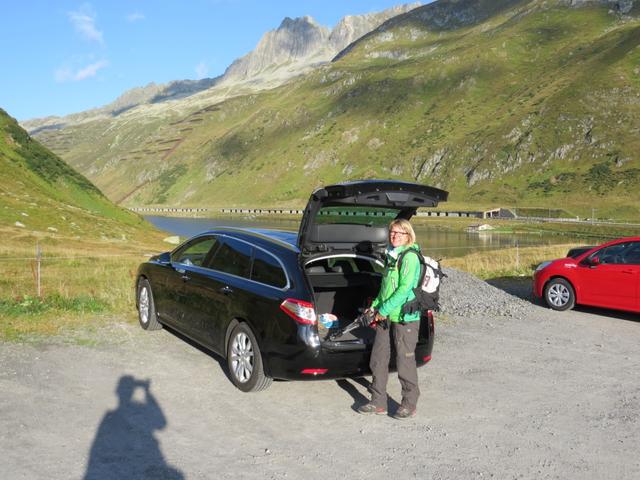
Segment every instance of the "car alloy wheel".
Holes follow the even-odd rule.
[[[149,319],[149,295],[148,290],[145,286],[140,289],[139,302],[139,310],[140,322],[143,324],[147,324]]]
[[[570,296],[569,290],[563,285],[559,284],[554,284],[549,290],[548,297],[553,306],[558,307],[562,307],[568,303]]]
[[[239,323],[233,328],[227,348],[227,365],[230,378],[236,387],[245,392],[251,392],[263,390],[269,386],[272,382],[272,378],[266,375],[264,371],[261,353],[257,340],[250,327],[245,323]]]
[[[154,299],[149,281],[144,278],[140,278],[138,285],[138,312],[139,322],[142,328],[146,330],[157,330],[163,327],[162,326],[157,318]]]
[[[573,288],[569,282],[562,278],[554,278],[549,282],[545,288],[545,293],[544,297],[546,302],[552,309],[561,311],[573,308],[575,301],[575,296]]]
[[[250,338],[244,333],[242,332],[234,337],[231,349],[231,363],[233,375],[242,383],[246,383],[251,377],[254,367],[254,353],[252,344]]]

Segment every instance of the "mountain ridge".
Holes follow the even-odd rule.
[[[440,1],[432,4],[446,14],[453,4],[469,7],[453,16],[451,28],[443,28],[439,17],[423,18],[426,6],[394,18],[352,46],[347,53],[286,85],[257,93],[248,91],[229,99],[213,98],[200,91],[169,111],[133,109],[110,121],[94,121],[76,127],[42,132],[39,137],[100,186],[112,198],[133,206],[301,206],[315,186],[359,178],[394,178],[423,182],[450,190],[450,200],[475,207],[496,205],[545,206],[561,202],[582,213],[598,201],[602,214],[637,216],[636,192],[640,192],[640,162],[635,152],[640,151],[640,24],[635,3],[624,13],[605,2],[521,1]],[[480,9],[478,15],[468,15],[473,8]]]
[[[205,91],[217,86],[223,89],[233,88],[240,84],[252,90],[257,90],[274,87],[320,64],[329,62],[340,50],[357,38],[391,17],[419,6],[420,2],[404,4],[375,13],[343,17],[333,29],[321,26],[309,16],[294,19],[286,17],[277,29],[265,33],[254,50],[232,62],[221,76],[196,80],[176,80],[162,84],[150,83],[145,86],[132,88],[124,92],[112,102],[103,106],[63,116],[51,116],[26,120],[21,123],[32,134],[49,129],[58,129],[65,125],[81,123],[99,116],[114,117],[138,106],[176,100]],[[220,98],[228,98],[223,93]]]

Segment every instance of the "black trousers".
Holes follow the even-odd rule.
[[[370,362],[370,366],[373,375],[371,403],[378,407],[387,408],[387,386],[389,374],[389,366],[391,355],[391,341],[394,347],[397,371],[402,390],[402,397],[401,406],[412,410],[416,408],[418,399],[420,395],[415,354],[415,350],[418,339],[420,321],[402,324],[389,322],[391,328],[383,329],[379,325],[376,329],[376,334]]]

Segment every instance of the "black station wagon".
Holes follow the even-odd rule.
[[[144,329],[153,330],[165,325],[178,331],[199,344],[226,358],[230,379],[242,391],[264,390],[275,379],[343,378],[370,374],[369,361],[375,329],[362,327],[340,336],[331,335],[352,322],[377,294],[384,267],[384,251],[388,242],[388,223],[395,218],[411,218],[419,207],[433,207],[447,199],[448,193],[434,187],[395,181],[359,181],[328,186],[314,191],[305,210],[299,232],[243,228],[217,228],[193,237],[172,251],[154,257],[140,266],[137,276],[137,302],[140,324]],[[417,365],[430,361],[434,337],[433,315],[426,311],[422,319],[416,354]]]

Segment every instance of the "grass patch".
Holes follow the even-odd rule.
[[[461,257],[443,259],[443,265],[465,271],[486,280],[491,278],[504,277],[531,277],[536,267],[544,261],[564,257],[569,249],[575,246],[574,244],[526,247],[477,252]]]
[[[155,236],[147,240],[124,242],[91,239],[35,237],[19,230],[0,230],[4,235],[4,243],[0,247],[0,267],[3,273],[0,283],[0,340],[19,340],[32,336],[45,336],[58,335],[63,332],[83,330],[101,323],[114,316],[133,319],[135,310],[134,282],[138,265],[151,255],[169,249],[169,245],[157,241]],[[41,298],[36,293],[34,247],[37,240],[42,252],[41,273]]]
[[[10,316],[14,317],[23,315],[30,316],[40,315],[54,311],[60,312],[87,313],[99,313],[107,311],[109,307],[107,303],[100,299],[84,295],[73,298],[64,297],[58,294],[54,294],[47,297],[42,298],[30,296],[12,299],[0,299],[0,316]]]

